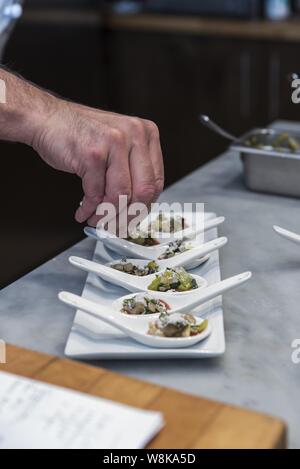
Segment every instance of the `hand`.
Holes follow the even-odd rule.
[[[155,201],[163,189],[164,181],[164,174],[163,161],[158,128],[153,122],[137,118],[120,115],[90,108],[51,97],[52,102],[48,110],[47,118],[41,120],[41,124],[37,126],[31,144],[45,161],[56,169],[76,174],[82,179],[84,196],[82,204],[77,211],[75,217],[78,222],[87,222],[94,227],[99,219],[95,213],[98,205],[104,202],[110,202],[117,206],[119,195],[127,195],[129,203],[142,202],[148,206]]]

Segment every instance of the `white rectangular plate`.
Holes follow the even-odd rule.
[[[205,340],[192,347],[181,349],[160,349],[147,347],[137,343],[114,328],[96,319],[81,311],[77,311],[67,343],[65,353],[68,357],[82,359],[153,359],[202,358],[219,356],[225,352],[225,343],[222,304],[222,298],[219,297],[200,307],[205,312],[210,312],[209,318],[212,328],[212,334]],[[123,289],[111,285],[92,274],[88,274],[82,296],[103,306],[103,310],[119,297],[129,293]],[[220,277],[219,254],[217,250],[211,254],[207,262],[192,271],[207,279],[209,284],[218,282]],[[105,248],[102,243],[98,241],[93,258],[96,262],[106,262],[119,257]],[[217,228],[205,233],[205,242],[217,237]],[[213,213],[207,213],[205,219],[215,217]]]

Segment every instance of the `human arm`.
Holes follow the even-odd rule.
[[[0,77],[6,84],[6,104],[0,104],[0,139],[19,142],[32,146],[46,163],[58,170],[73,173],[81,178],[84,195],[82,206],[76,211],[76,221],[81,222],[87,221],[94,226],[98,220],[95,214],[97,207],[101,202],[110,202],[117,204],[119,195],[128,195],[129,202],[143,202],[148,205],[156,199],[163,188],[164,179],[163,162],[158,127],[150,121],[95,109],[61,99],[0,68]]]

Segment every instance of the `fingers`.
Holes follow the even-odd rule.
[[[135,202],[142,202],[148,207],[156,200],[163,188],[164,180],[164,173],[163,160],[158,129],[156,125],[150,121],[135,118],[120,116],[113,116],[114,122],[110,124],[106,122],[107,131],[102,136],[104,152],[95,152],[87,158],[86,167],[82,176],[84,195],[82,206],[76,211],[76,219],[79,223],[88,220],[89,225],[96,226],[101,217],[96,214],[97,206],[103,202],[111,202],[119,211],[119,195],[126,195],[128,204]]]
[[[111,151],[107,162],[105,178],[105,191],[104,196],[101,202],[110,203],[115,207],[117,216],[119,211],[119,196],[126,196],[127,205],[130,204],[132,196],[132,184],[129,163],[129,147],[126,135],[119,131],[114,132],[113,140],[111,143]],[[89,218],[88,223],[95,227],[101,218],[101,217],[95,213]]]
[[[84,197],[81,206],[76,210],[75,218],[77,222],[82,223],[91,217],[95,212],[98,206],[103,200],[105,192],[105,181],[106,159],[100,151],[89,155],[86,159],[86,167],[84,170],[82,177],[82,185],[84,193]]]
[[[154,171],[155,192],[154,201],[158,198],[164,187],[164,168],[163,157],[160,140],[159,130],[156,124],[150,121],[145,121],[149,138],[149,148],[150,158],[152,162],[153,171]]]
[[[132,183],[132,202],[141,202],[149,206],[157,195],[157,189],[155,180],[156,178],[155,174],[156,170],[154,167],[151,151],[153,151],[149,131],[145,121],[138,119],[131,119],[131,125],[132,145],[130,155],[130,167]],[[157,161],[160,159],[156,156]]]
[[[121,195],[127,196],[128,204],[131,202],[132,194],[132,181],[129,163],[129,146],[125,134],[119,132],[118,141],[113,143],[112,151],[109,157],[106,174],[106,180],[105,201],[110,202],[118,209],[119,197]]]
[[[145,199],[155,200],[163,189],[164,183],[164,171],[163,158],[161,148],[159,131],[157,125],[151,121],[134,117],[122,116],[112,113],[105,113],[107,125],[114,125],[118,127],[127,138],[129,144],[130,152],[137,153],[138,158],[142,163],[139,173],[152,174],[154,179],[146,177],[145,185],[146,191],[137,187],[137,192],[133,190],[133,201],[143,201],[144,194],[150,192],[149,197]],[[132,178],[133,183],[136,187],[141,184],[135,184],[133,176]],[[133,164],[135,164],[135,158],[133,158]],[[155,193],[152,199],[151,193]],[[144,184],[143,177],[141,183]],[[152,173],[150,166],[152,166]]]

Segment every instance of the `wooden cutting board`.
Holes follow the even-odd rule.
[[[197,397],[130,378],[99,368],[19,348],[12,346],[7,346],[7,363],[0,366],[0,370],[32,378],[45,382],[141,408],[162,411],[166,422],[165,427],[151,443],[148,448],[167,449],[230,448],[286,448],[286,425],[278,419],[244,409]]]

